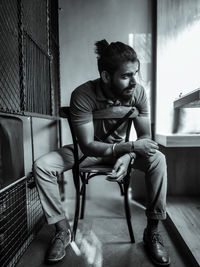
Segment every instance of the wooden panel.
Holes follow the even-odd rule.
[[[168,178],[168,195],[198,195],[200,192],[200,148],[188,148],[184,147],[176,148],[166,148],[160,145],[160,151],[164,153],[166,157],[167,162]]]
[[[167,209],[170,217],[180,233],[182,237],[190,249],[193,255],[200,265],[200,252],[199,254],[200,248],[200,219],[199,221],[200,215],[200,198],[177,197],[171,197],[169,198],[168,199],[168,207]]]

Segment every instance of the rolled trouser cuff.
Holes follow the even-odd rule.
[[[50,224],[54,224],[64,219],[66,219],[65,214],[59,214],[61,215],[57,215],[52,217],[46,218],[47,219],[47,223]]]
[[[147,210],[146,209],[146,213],[145,211],[147,218],[151,219],[160,220],[165,220],[167,216],[166,217],[166,212],[151,212]]]

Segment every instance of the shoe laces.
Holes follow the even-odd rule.
[[[159,233],[158,232],[154,232],[152,235],[151,239],[152,241],[152,243],[157,243],[157,242],[161,244],[162,245],[163,245],[163,241]]]
[[[63,243],[65,239],[68,235],[70,238],[71,234],[71,232],[68,228],[67,232],[64,231],[60,231],[56,233],[53,240],[60,239]]]

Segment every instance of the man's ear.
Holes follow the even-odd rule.
[[[104,83],[108,84],[109,83],[111,79],[110,74],[106,71],[105,70],[101,72],[101,78]]]

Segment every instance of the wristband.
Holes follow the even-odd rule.
[[[129,153],[130,158],[132,159],[136,159],[136,154],[134,153]]]
[[[115,142],[112,146],[112,154],[115,158],[116,157],[115,148],[116,144]]]
[[[134,153],[129,153],[129,155],[131,159],[131,166],[133,164],[135,159],[136,159],[136,154]]]

